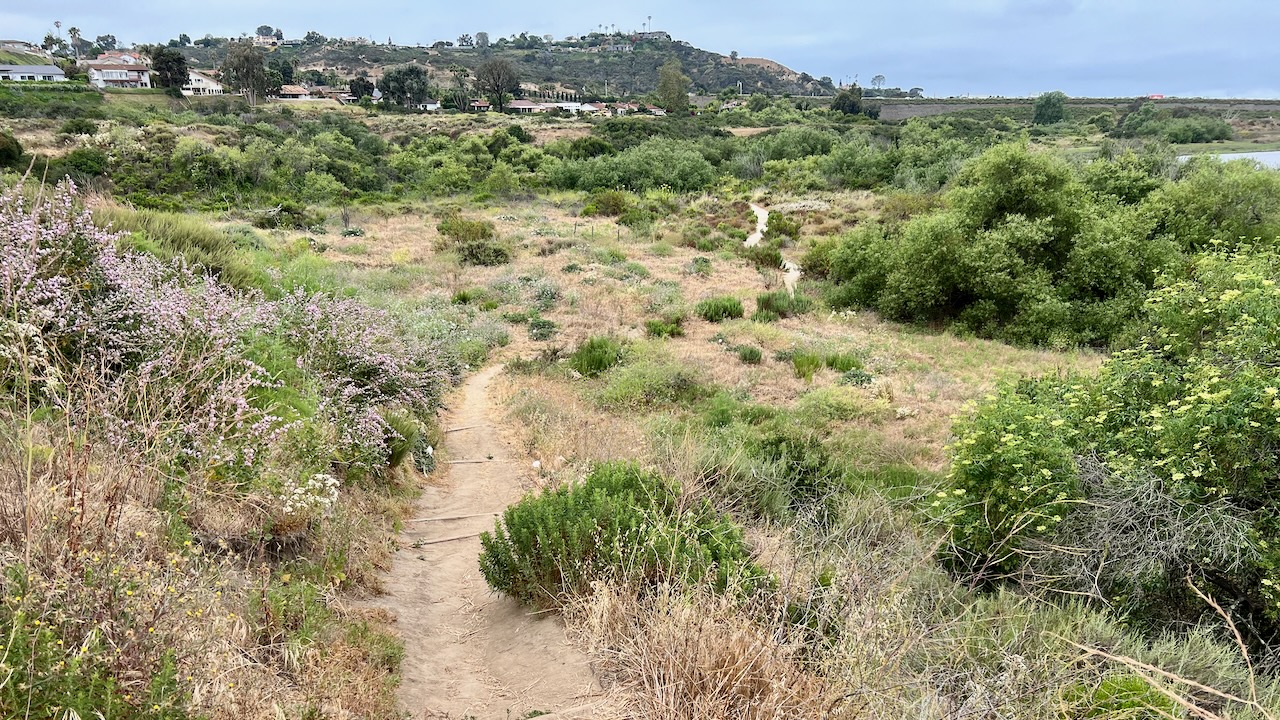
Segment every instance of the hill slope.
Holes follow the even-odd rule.
[[[775,62],[754,58],[735,59],[676,41],[650,41],[636,43],[632,52],[596,52],[578,48],[515,49],[509,47],[471,48],[435,48],[376,45],[329,44],[279,48],[268,52],[268,63],[280,58],[301,69],[333,70],[341,77],[351,78],[361,71],[376,79],[384,67],[412,62],[426,65],[442,85],[448,83],[450,65],[460,65],[471,70],[493,56],[508,59],[517,67],[523,82],[550,91],[577,92],[594,95],[625,95],[650,93],[657,88],[658,69],[671,58],[679,60],[696,93],[714,93],[741,83],[742,91],[772,94],[834,94],[831,84],[791,70]],[[201,67],[217,67],[225,54],[225,45],[208,48],[184,48],[190,62]]]

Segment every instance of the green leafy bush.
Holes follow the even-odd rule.
[[[1010,577],[1069,593],[1096,593],[1133,616],[1160,625],[1199,618],[1204,607],[1185,584],[1187,577],[1241,615],[1239,624],[1258,642],[1269,643],[1280,623],[1280,544],[1273,501],[1280,464],[1280,367],[1276,329],[1280,324],[1280,253],[1246,248],[1234,254],[1212,253],[1198,259],[1191,279],[1171,280],[1146,301],[1141,343],[1115,355],[1091,378],[1052,378],[1005,387],[956,427],[949,487],[934,501],[951,528],[953,567],[988,582]]]
[[[728,319],[742,318],[745,312],[741,300],[730,296],[722,296],[704,300],[698,303],[695,309],[696,314],[709,322],[721,322]]]
[[[653,319],[645,321],[646,333],[649,337],[661,338],[682,337],[685,333],[683,325],[686,316],[682,313],[670,313],[659,319]]]
[[[618,190],[597,190],[590,195],[587,204],[582,211],[582,215],[589,215],[620,216],[627,212],[631,205],[629,193]]]
[[[532,495],[508,508],[492,533],[482,533],[481,571],[490,587],[536,608],[557,607],[568,598],[590,594],[593,581],[612,580],[644,583],[695,582],[711,576],[720,590],[737,585],[737,580],[764,581],[767,575],[753,564],[739,528],[717,514],[705,503],[681,509],[679,485],[633,465],[617,463],[596,466],[583,482]]]
[[[755,346],[749,345],[738,345],[734,350],[739,360],[745,364],[753,365],[757,365],[761,363],[763,358],[763,353],[761,349]]]
[[[548,341],[554,339],[560,330],[558,324],[551,320],[543,318],[534,314],[529,314],[527,321],[528,336],[531,340],[538,341]]]
[[[597,377],[621,362],[623,358],[623,345],[615,339],[610,337],[593,337],[579,347],[569,358],[569,366],[584,377]]]
[[[686,269],[687,274],[695,275],[702,277],[706,277],[710,275],[712,270],[712,262],[709,258],[700,256],[692,259]]]
[[[85,118],[72,118],[63,123],[58,132],[62,134],[73,135],[94,135],[97,131],[97,124],[92,120]]]

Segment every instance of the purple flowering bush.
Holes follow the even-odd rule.
[[[0,641],[22,647],[21,677],[0,687],[0,706],[64,707],[86,717],[103,707],[119,718],[150,708],[156,718],[189,706],[216,712],[230,696],[250,708],[290,692],[308,694],[306,674],[293,655],[273,648],[314,643],[311,627],[333,620],[322,604],[297,601],[353,579],[368,584],[375,558],[362,539],[405,487],[388,471],[414,449],[456,373],[457,361],[438,339],[407,325],[401,314],[324,292],[238,290],[184,264],[122,248],[120,235],[95,224],[70,180],[54,187],[0,191],[0,563],[13,572],[0,574],[0,625],[23,630]],[[227,661],[241,668],[235,680],[210,688],[206,669]],[[238,564],[252,557],[279,561],[277,570],[246,578]],[[225,630],[230,618],[243,618],[251,632],[242,636]],[[133,650],[115,656],[93,644]]]
[[[334,443],[328,458],[302,458],[310,473],[328,471],[327,463],[375,476],[386,463],[391,429],[382,417],[390,410],[424,420],[437,408],[441,392],[452,378],[435,347],[404,333],[396,316],[353,299],[297,290],[271,302],[258,292],[237,291],[191,271],[179,261],[164,263],[149,255],[117,250],[115,234],[95,227],[87,211],[77,209],[75,187],[69,181],[33,201],[14,189],[0,196],[0,323],[0,363],[40,371],[5,374],[7,387],[29,404],[57,406],[116,447],[145,447],[170,454],[188,467],[248,485],[299,422],[331,424]],[[289,372],[290,394],[310,394],[311,417],[287,419],[275,397],[284,380],[263,366],[255,339],[269,337],[274,354],[292,354],[296,372]]]

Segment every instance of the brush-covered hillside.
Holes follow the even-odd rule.
[[[280,59],[300,69],[332,71],[342,78],[351,78],[362,72],[377,78],[386,66],[408,63],[425,64],[444,86],[450,84],[450,66],[457,65],[473,70],[489,58],[504,58],[513,62],[523,82],[553,91],[599,95],[640,95],[657,89],[658,69],[669,60],[679,60],[695,91],[712,94],[741,83],[744,92],[774,95],[791,94],[835,94],[830,80],[820,80],[765,59],[732,57],[694,47],[684,42],[664,40],[633,41],[629,36],[596,36],[591,41],[546,43],[542,38],[505,39],[486,48],[466,47],[412,47],[327,41],[273,49],[268,54],[268,64]],[[226,53],[225,43],[216,40],[210,47],[189,46],[183,50],[195,67],[218,67]]]

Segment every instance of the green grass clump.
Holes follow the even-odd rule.
[[[623,345],[614,338],[606,337],[593,337],[577,349],[569,359],[569,366],[584,377],[597,377],[621,362],[623,357]]]
[[[801,315],[810,311],[813,306],[813,300],[802,296],[791,297],[786,291],[775,291],[757,296],[757,312],[773,313],[779,318],[786,318]]]
[[[659,319],[652,319],[645,322],[647,336],[657,338],[681,337],[685,335],[683,324],[687,316],[682,312],[669,312]]]
[[[492,533],[483,533],[480,566],[489,587],[536,608],[556,608],[571,597],[589,594],[596,580],[632,581],[647,584],[662,582],[698,582],[712,574],[716,588],[722,591],[735,585],[734,580],[767,581],[767,574],[753,563],[739,527],[716,513],[706,501],[690,508],[681,503],[678,484],[630,464],[614,463],[597,466],[582,483],[535,494],[508,508]]]
[[[825,366],[839,373],[843,374],[862,369],[863,365],[862,361],[857,356],[850,353],[828,353],[823,358]]]
[[[815,374],[825,366],[825,358],[821,355],[809,352],[796,352],[790,357],[796,377],[811,382]]]
[[[486,290],[482,288],[470,288],[457,291],[453,295],[451,299],[452,304],[459,305],[467,305],[482,302],[486,299],[488,294]]]
[[[94,218],[99,224],[108,225],[113,231],[130,233],[121,240],[126,247],[150,253],[164,259],[181,257],[190,265],[207,270],[224,282],[239,288],[260,287],[266,282],[265,275],[255,267],[250,257],[238,247],[233,237],[202,222],[198,217],[150,210],[135,210],[112,206],[101,206],[94,210]]]
[[[781,319],[777,313],[766,310],[757,310],[751,317],[752,322],[767,324],[776,322]]]
[[[743,318],[745,312],[741,300],[730,296],[723,296],[704,300],[696,305],[695,312],[707,322],[721,322],[727,319]]]
[[[511,246],[497,239],[494,224],[487,220],[470,220],[455,214],[445,218],[437,225],[437,229],[445,239],[440,245],[441,250],[454,250],[464,264],[476,266],[495,266],[509,263],[512,259],[514,252]]]
[[[757,365],[761,363],[763,359],[763,353],[761,349],[755,346],[749,345],[740,345],[732,348],[742,363],[752,365]]]

